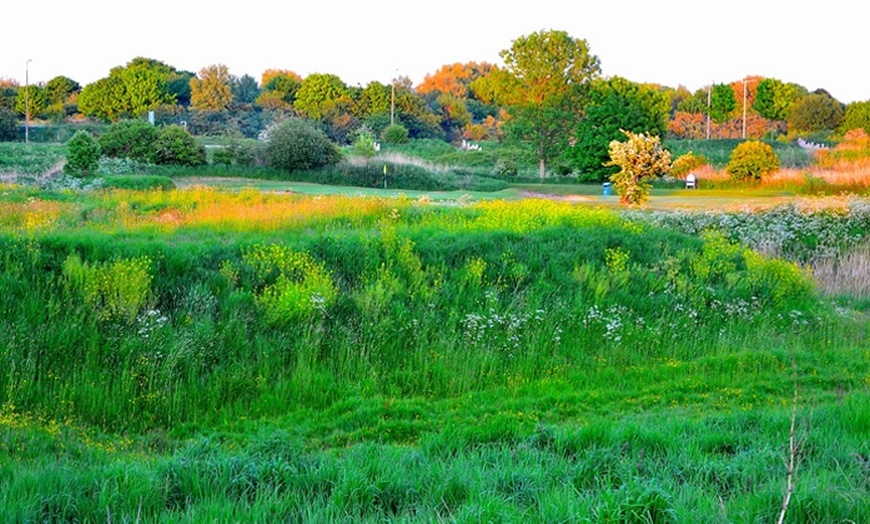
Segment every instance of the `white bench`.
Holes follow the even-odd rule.
[[[686,183],[686,189],[696,189],[697,187],[697,180],[695,175],[691,173],[689,173],[686,178],[685,185]]]

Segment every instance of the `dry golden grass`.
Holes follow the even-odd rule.
[[[841,254],[835,258],[831,258],[814,261],[811,266],[819,291],[824,294],[833,295],[845,294],[859,298],[870,297],[870,245],[865,244],[845,253]]]

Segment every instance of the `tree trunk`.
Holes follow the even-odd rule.
[[[546,160],[545,158],[541,158],[539,162],[539,173],[540,181],[543,182],[546,176]]]

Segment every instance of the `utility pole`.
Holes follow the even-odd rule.
[[[30,119],[29,102],[29,63],[31,62],[31,58],[26,61],[25,92],[25,144],[29,144],[29,123]]]
[[[706,133],[706,137],[708,141],[711,135],[710,128],[710,121],[711,99],[711,91],[712,83],[707,86],[707,112]]]
[[[395,85],[396,79],[394,74],[391,84],[391,109],[390,113],[391,121],[391,126],[395,124]],[[395,69],[396,75],[398,70]]]
[[[746,138],[746,120],[747,112],[746,114],[747,92],[747,79],[748,78],[744,77],[743,82],[743,106],[742,129],[742,137],[744,141]]]

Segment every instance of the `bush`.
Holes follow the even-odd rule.
[[[206,163],[206,151],[187,130],[177,125],[171,125],[160,130],[154,143],[155,163],[163,165],[199,166]]]
[[[231,140],[227,147],[230,152],[234,163],[240,166],[253,166],[259,164],[261,160],[258,149],[254,144],[256,143],[249,140]]]
[[[671,173],[674,177],[682,178],[692,171],[697,169],[702,166],[710,164],[710,162],[704,155],[697,155],[690,151],[678,157],[672,162]]]
[[[156,189],[167,190],[175,189],[175,185],[169,177],[161,176],[152,176],[108,176],[103,179],[102,188],[133,190],[143,191]]]
[[[212,156],[212,163],[218,165],[231,165],[233,162],[233,155],[231,151],[227,148],[223,147],[215,150]]]
[[[93,174],[99,166],[99,160],[101,156],[101,149],[99,143],[88,133],[84,131],[78,131],[70,140],[67,144],[67,159],[63,170],[68,174],[81,177]]]
[[[325,133],[308,122],[298,118],[291,118],[270,129],[268,135],[268,144],[266,150],[268,161],[272,167],[285,171],[305,170],[338,163],[341,158],[341,154],[337,146],[329,140]]]
[[[734,180],[759,180],[763,176],[779,169],[780,165],[779,159],[770,145],[757,141],[749,141],[740,144],[733,150],[725,170]]]
[[[503,177],[516,177],[518,174],[518,167],[517,162],[512,159],[500,159],[495,162],[494,172],[496,176]]]
[[[620,171],[612,175],[610,179],[623,204],[636,205],[645,203],[649,198],[651,187],[649,180],[669,172],[670,168],[670,153],[662,147],[658,136],[651,136],[647,134],[637,134],[627,131],[622,131],[628,139],[626,142],[611,141],[609,149],[610,160],[606,165],[619,167]]]
[[[370,132],[366,131],[359,133],[353,145],[353,151],[356,155],[369,158],[374,157],[377,152],[374,139]]]
[[[14,111],[6,108],[0,107],[0,142],[13,141],[17,140],[19,135],[18,121]]]
[[[143,120],[122,120],[111,125],[99,138],[99,144],[102,150],[102,154],[109,157],[126,158],[145,163],[155,163],[155,153],[154,144],[158,134],[157,128]]]
[[[387,143],[394,144],[398,144],[406,142],[409,136],[409,130],[400,124],[393,124],[386,127],[382,133],[382,137]]]

